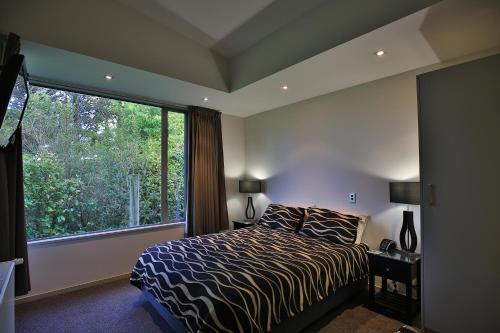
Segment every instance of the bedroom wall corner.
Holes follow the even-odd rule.
[[[494,48],[341,90],[261,113],[245,118],[245,172],[247,176],[265,180],[264,192],[254,197],[258,217],[270,202],[305,206],[312,205],[361,213],[371,216],[363,241],[374,249],[384,237],[398,241],[402,222],[402,212],[407,206],[389,203],[389,181],[414,181],[419,179],[418,117],[416,75],[499,53],[500,48]],[[413,211],[418,240],[417,252],[421,251],[420,206],[409,206]],[[357,204],[349,204],[347,198],[349,192],[357,192]]]
[[[249,176],[265,179],[266,191],[256,197],[256,208],[261,215],[269,202],[307,206],[314,204],[319,207],[338,209],[371,215],[364,239],[370,247],[377,247],[382,238],[399,239],[403,211],[407,206],[389,203],[389,181],[417,180],[419,176],[416,71],[402,74],[335,92],[245,118],[246,148],[246,172]],[[420,212],[418,206],[413,206],[416,227],[420,244]],[[357,204],[348,203],[348,192],[357,192]]]
[[[238,184],[238,180],[244,176],[245,168],[245,133],[244,118],[222,114],[221,119],[223,141],[224,157],[224,163],[226,179],[226,190],[228,210],[230,228],[232,229],[232,220],[242,218],[244,213],[243,200],[243,195],[239,193]]]

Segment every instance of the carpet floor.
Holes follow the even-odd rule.
[[[129,332],[142,333],[168,332],[163,320],[146,300],[138,289],[130,285],[127,280],[123,280],[47,298],[32,302],[16,305],[16,333],[23,333],[125,333]],[[313,331],[324,333],[386,333],[395,332],[403,324],[399,322],[368,310],[362,305],[362,297],[357,298],[337,309],[332,315],[315,325]]]

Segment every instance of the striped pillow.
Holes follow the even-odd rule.
[[[270,204],[260,219],[259,224],[270,228],[291,231],[296,231],[303,219],[304,215],[304,208],[298,207],[290,207],[278,204]]]
[[[307,213],[308,217],[299,233],[307,236],[326,239],[334,243],[343,244],[354,244],[357,236],[357,230],[359,219],[360,218],[355,216],[337,212],[332,210],[320,208],[308,208]]]

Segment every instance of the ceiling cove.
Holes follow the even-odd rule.
[[[42,43],[25,39],[23,43],[23,51],[26,55],[30,74],[42,80],[56,81],[71,85],[87,87],[132,96],[138,96],[154,100],[186,105],[201,105],[220,110],[225,113],[245,117],[335,91],[419,68],[444,62],[460,57],[488,52],[497,52],[500,47],[500,2],[488,0],[446,0],[420,10],[321,52],[263,77],[232,91],[213,83],[213,68],[207,68],[204,74],[208,77],[201,81],[194,75],[212,62],[201,63],[200,58],[195,58],[197,65],[191,65],[187,59],[173,67],[182,67],[186,72],[179,72],[175,75],[168,75],[151,67],[131,65],[124,61],[109,60],[65,48],[52,46],[46,42]],[[268,8],[280,4],[278,0],[272,2],[239,26],[238,30]],[[148,59],[148,63],[164,59],[164,53]],[[379,57],[375,53],[382,50],[387,52]],[[192,74],[190,80],[183,77],[184,73]],[[108,74],[113,75],[112,81],[103,77]],[[215,67],[222,68],[220,63]],[[190,49],[194,44],[188,44]]]
[[[375,1],[357,0],[213,0],[114,0],[104,1],[96,0],[78,1],[52,0],[48,2],[2,1],[0,5],[0,32],[16,32],[26,40],[167,76],[227,92],[235,91],[346,42],[413,13],[437,2],[439,0],[379,0]]]

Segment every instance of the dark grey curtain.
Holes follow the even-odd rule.
[[[199,107],[190,107],[188,114],[188,211],[187,230],[188,236],[193,236],[217,232],[228,228],[228,217],[225,184],[223,152],[221,126],[221,112]]]
[[[15,142],[4,150],[0,150],[0,261],[5,261],[20,258],[24,258],[24,264],[15,267],[15,287],[17,296],[25,294],[30,290],[30,282],[29,275],[27,245],[24,209],[23,173],[22,160],[22,153],[21,130],[20,127],[15,134]]]

